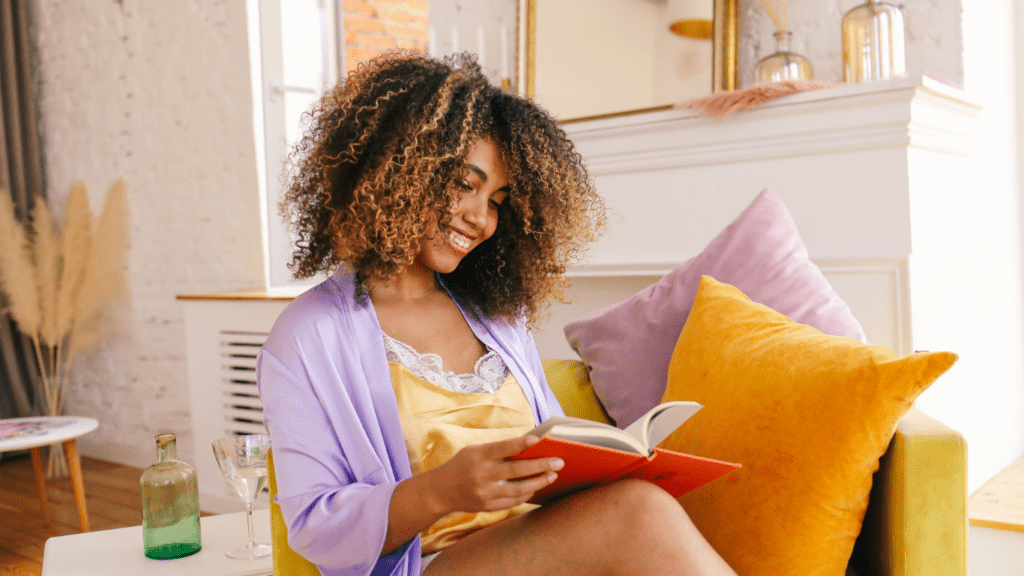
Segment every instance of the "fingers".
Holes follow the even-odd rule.
[[[564,467],[564,462],[558,458],[553,458],[546,457],[524,460],[510,461],[502,462],[501,471],[503,477],[509,479],[519,479],[549,472],[556,472]]]
[[[498,510],[510,508],[529,501],[535,493],[552,483],[557,477],[556,472],[545,472],[531,477],[501,480],[495,483],[494,492],[489,501],[488,510]]]
[[[482,445],[486,450],[486,456],[495,459],[501,459],[510,457],[519,453],[540,440],[534,435],[525,435]]]
[[[516,480],[540,475],[559,470],[564,466],[564,462],[558,458],[536,458],[524,460],[511,461],[506,459],[521,452],[539,441],[538,437],[531,435],[522,436],[492,443],[486,445],[486,457],[502,460],[497,468],[498,481]]]

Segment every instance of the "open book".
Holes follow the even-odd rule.
[[[541,441],[514,456],[513,460],[547,457],[560,457],[566,462],[554,483],[536,493],[530,502],[539,504],[598,485],[607,484],[622,478],[637,478],[652,482],[676,497],[735,470],[739,465],[656,448],[659,444],[703,406],[695,402],[675,401],[658,405],[623,431],[608,424],[572,417],[552,417],[527,434],[540,437]]]

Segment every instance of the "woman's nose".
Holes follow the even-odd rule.
[[[487,219],[487,209],[488,201],[485,194],[478,193],[465,196],[461,199],[459,206],[462,212],[463,219],[472,224],[482,228],[486,225]]]

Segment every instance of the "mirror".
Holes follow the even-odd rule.
[[[563,121],[573,121],[671,108],[673,104],[717,92],[736,88],[737,34],[737,0],[519,0],[517,79],[519,92],[534,99]]]

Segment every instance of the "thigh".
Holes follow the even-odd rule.
[[[433,576],[449,574],[512,575],[524,574],[541,575],[601,575],[657,573],[662,574],[734,574],[698,531],[677,502],[661,489],[649,483],[637,480],[625,480],[570,496],[522,515],[516,516],[469,535],[447,549],[427,568],[426,575]]]
[[[559,500],[523,514],[515,516],[468,535],[446,549],[427,567],[425,574],[429,576],[456,575],[511,575],[600,574],[604,560],[591,553],[581,553],[581,546],[603,548],[615,545],[618,535],[606,519],[615,514],[596,514],[598,494],[597,489]]]
[[[459,575],[598,575],[659,574],[735,576],[734,572],[702,536],[678,503],[661,488],[640,480],[623,480],[610,485],[591,489],[477,531],[444,550],[425,570],[427,576]]]

